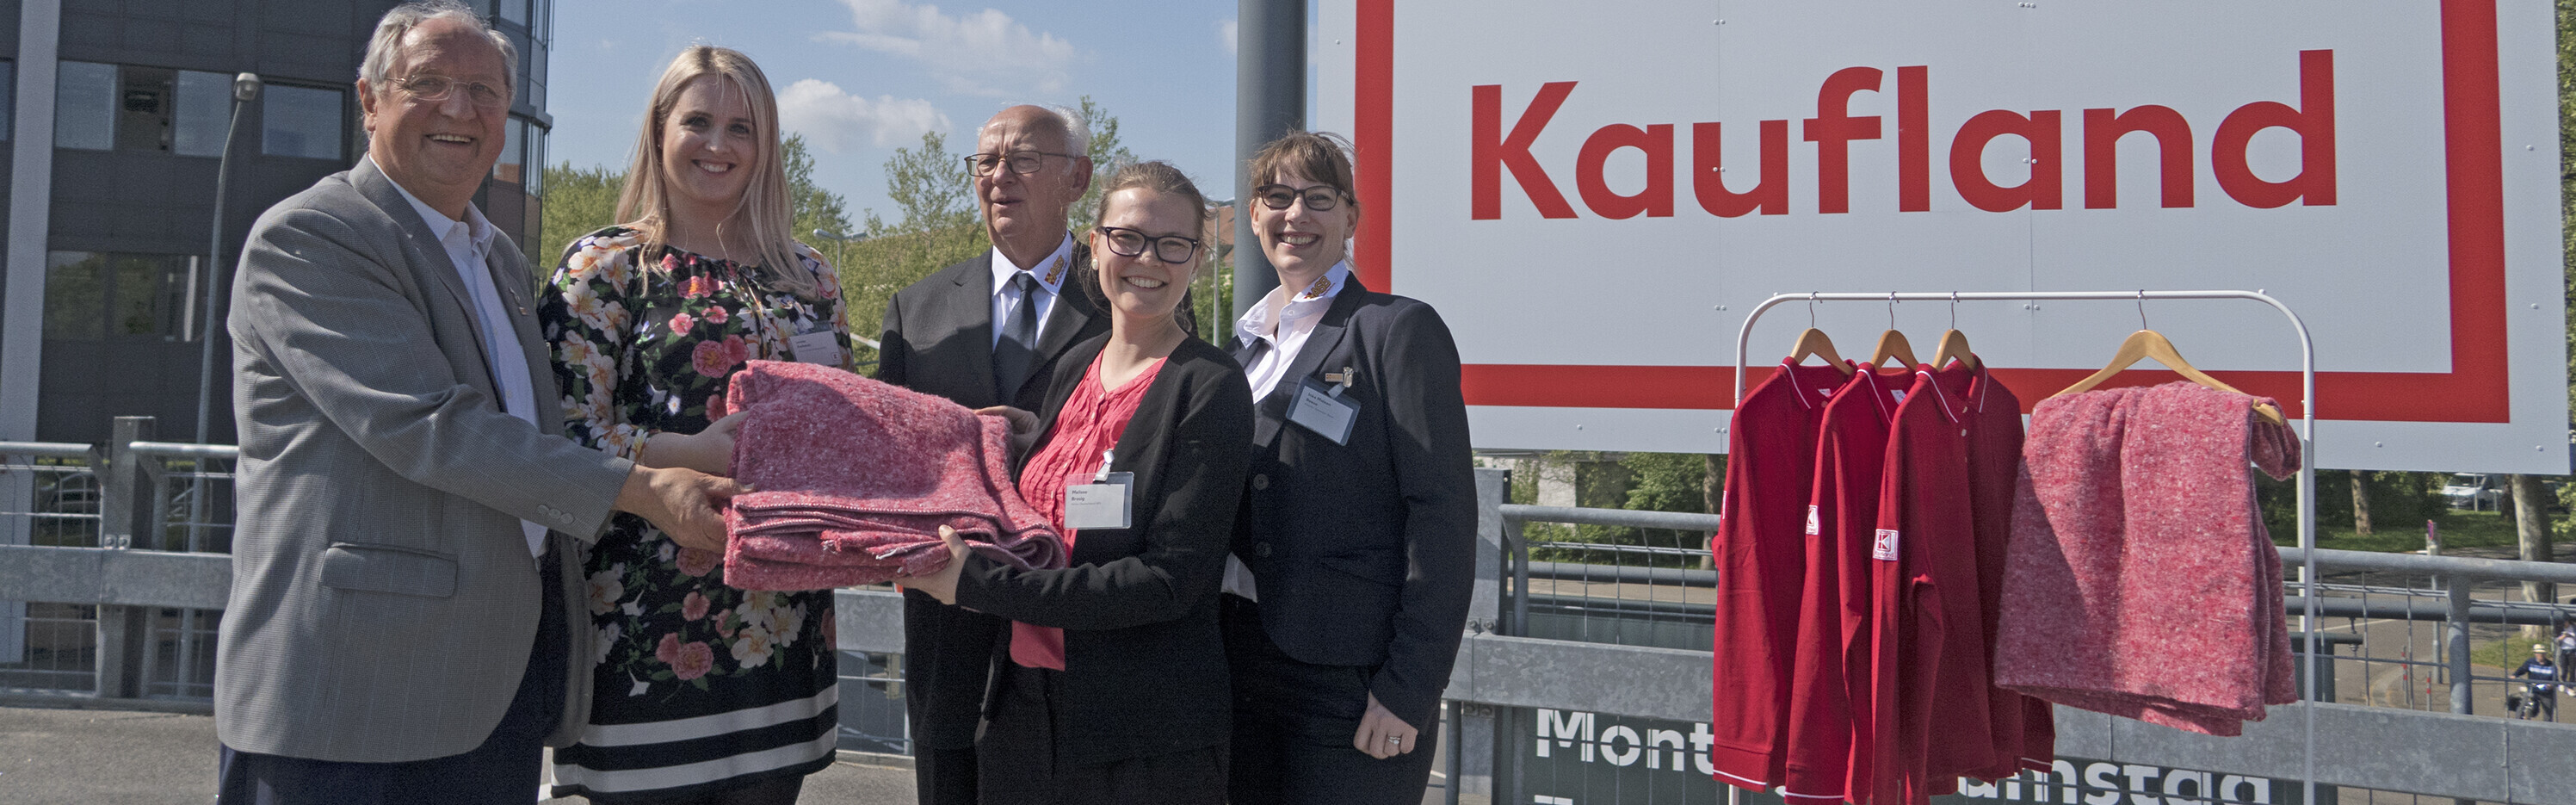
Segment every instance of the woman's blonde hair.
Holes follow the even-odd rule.
[[[774,92],[762,71],[748,56],[730,48],[694,44],[683,51],[667,68],[656,87],[616,211],[616,216],[641,234],[646,255],[653,255],[668,243],[669,191],[664,185],[661,143],[667,121],[680,95],[695,80],[708,77],[728,82],[743,96],[750,107],[757,153],[747,162],[752,174],[738,207],[720,227],[738,218],[748,227],[751,240],[759,246],[760,263],[776,286],[808,299],[818,296],[816,276],[804,266],[794,237]],[[660,261],[646,258],[643,263],[657,271]]]

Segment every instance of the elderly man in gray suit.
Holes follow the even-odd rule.
[[[587,700],[589,629],[567,627],[566,615],[585,606],[579,554],[615,510],[639,514],[690,546],[721,550],[724,530],[713,508],[741,487],[691,470],[640,467],[561,438],[561,404],[528,297],[534,286],[520,251],[469,203],[500,153],[516,64],[509,42],[456,0],[430,0],[397,7],[379,22],[356,85],[369,135],[367,157],[268,210],[255,225],[241,259],[231,311],[240,455],[234,585],[220,633],[215,686],[223,803],[534,802],[543,742],[569,738]]]

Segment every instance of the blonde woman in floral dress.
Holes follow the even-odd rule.
[[[809,249],[792,240],[774,96],[759,68],[736,50],[695,45],[668,67],[657,88],[617,212],[623,223],[574,240],[550,282],[540,316],[563,391],[569,437],[642,463],[726,474],[733,422],[721,410],[727,378],[749,359],[793,360],[847,367],[848,338],[835,276]],[[723,584],[720,554],[679,547],[639,518],[619,516],[588,558],[590,624],[597,635],[588,723],[578,744],[555,752],[555,796],[583,795],[599,803],[792,803],[806,775],[829,765],[837,737],[837,694],[831,592],[744,592]]]

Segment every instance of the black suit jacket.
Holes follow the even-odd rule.
[[[1473,580],[1476,512],[1467,420],[1460,385],[1460,362],[1450,333],[1432,307],[1412,299],[1369,291],[1352,278],[1335,298],[1273,392],[1257,403],[1249,490],[1241,507],[1231,550],[1254,573],[1261,619],[1271,640],[1300,662],[1371,667],[1369,689],[1393,714],[1418,729],[1429,729],[1461,640]],[[1338,444],[1286,418],[1300,381],[1347,369],[1357,376],[1342,398],[1361,403],[1346,444]],[[1239,339],[1233,346],[1238,361],[1252,357]]]
[[[890,301],[884,319],[877,380],[945,397],[973,409],[1003,404],[1033,411],[1039,410],[1058,358],[1072,345],[1106,332],[1108,323],[1073,276],[1068,278],[1041,332],[1031,377],[1008,399],[998,398],[992,382],[993,344],[991,251],[939,271],[898,292]],[[939,603],[925,594],[907,591],[905,603],[905,662],[906,701],[913,739],[931,749],[958,749],[973,745],[994,649],[1004,634],[1004,620]],[[1072,260],[1074,273],[1089,270],[1088,248],[1077,239]],[[1015,437],[1015,447],[1025,448],[1035,435]]]
[[[1012,620],[1064,629],[1067,670],[1059,676],[1056,753],[1063,763],[1101,763],[1219,745],[1230,735],[1230,686],[1215,603],[1250,451],[1253,425],[1249,388],[1238,365],[1220,349],[1194,338],[1184,341],[1154,378],[1116,445],[1111,471],[1133,473],[1131,529],[1081,529],[1065,570],[1022,570],[971,554],[956,592],[960,605]],[[1048,440],[1063,406],[1107,341],[1103,335],[1067,351],[1047,394]]]

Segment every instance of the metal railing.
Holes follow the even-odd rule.
[[[1479,471],[1481,551],[1474,608],[1444,710],[1447,792],[1527,803],[1544,773],[1537,759],[1595,764],[1626,802],[1717,802],[1704,773],[1675,766],[1697,762],[1692,733],[1707,720],[1713,658],[1706,647],[1716,575],[1696,561],[1715,519],[1709,515],[1507,505],[1502,472]],[[42,522],[86,524],[52,532],[69,544],[0,544],[0,596],[33,602],[13,645],[75,658],[49,667],[0,662],[0,682],[9,693],[204,702],[205,662],[230,581],[228,548],[229,450],[152,442],[147,427],[119,425],[120,440],[104,450],[76,445],[0,445],[1,481],[24,485],[0,519],[27,534]],[[2576,727],[2496,718],[2502,694],[2518,685],[2493,666],[2474,668],[2475,648],[2563,614],[2564,607],[2510,600],[2513,581],[2576,583],[2576,565],[2320,550],[2322,639],[2335,648],[2326,704],[2314,704],[2322,735],[2417,735],[2419,761],[2394,770],[2382,760],[2389,745],[2340,746],[2320,760],[2318,778],[2332,785],[2484,800],[2576,805],[2576,792],[2552,784],[2539,758],[2576,758]],[[2061,708],[2060,754],[2097,761],[2275,780],[2298,777],[2296,718],[2250,724],[2246,739],[2208,739]],[[889,590],[842,590],[834,614],[845,685],[844,747],[903,752],[900,597]],[[83,471],[99,480],[94,505],[57,479],[48,506],[35,506],[38,476],[61,479]],[[1552,526],[1636,529],[1604,536]]]

